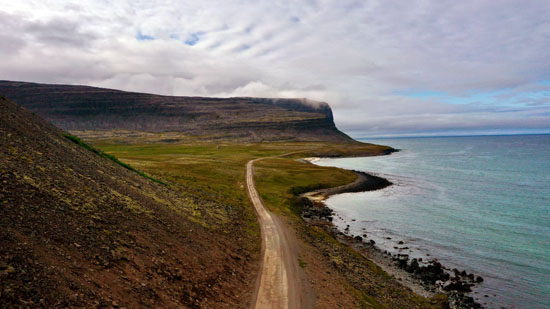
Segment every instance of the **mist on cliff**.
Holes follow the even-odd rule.
[[[308,98],[307,105],[316,101],[327,102],[332,107],[339,127],[354,134],[374,135],[479,130],[550,131],[550,58],[547,51],[550,47],[550,2],[538,1],[408,1],[404,2],[372,1],[187,1],[183,4],[157,0],[147,2],[119,1],[106,3],[88,0],[71,3],[64,1],[33,2],[0,0],[0,57],[0,79],[70,84],[83,84],[156,94],[224,97],[247,96],[275,98]]]

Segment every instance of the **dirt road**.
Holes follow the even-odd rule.
[[[253,175],[253,163],[261,159],[248,161],[247,166],[246,177],[248,193],[257,213],[259,222],[261,227],[262,243],[262,263],[256,289],[255,298],[252,304],[252,308],[301,308],[301,281],[298,268],[296,247],[295,240],[289,234],[282,223],[272,214],[266,209],[255,187]]]

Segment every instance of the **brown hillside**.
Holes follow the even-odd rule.
[[[181,193],[176,185],[163,185],[152,181],[80,146],[62,136],[63,132],[22,108],[0,96],[0,307],[28,306],[55,307],[79,306],[172,307],[246,307],[249,299],[246,291],[251,291],[255,273],[258,241],[241,230],[243,216],[215,202],[203,201]],[[214,206],[230,217],[229,223],[221,228],[206,228],[204,222],[194,219],[191,213]],[[210,220],[203,216],[200,220]]]
[[[21,82],[0,81],[0,93],[64,130],[77,131],[115,131],[119,130],[149,132],[178,132],[200,138],[212,140],[225,139],[252,141],[294,140],[303,141],[352,141],[349,137],[337,129],[333,121],[332,112],[328,104],[301,99],[229,98],[219,98],[168,96],[129,92],[85,86],[53,85]]]

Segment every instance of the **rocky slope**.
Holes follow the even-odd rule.
[[[304,99],[273,99],[240,97],[232,98],[182,97],[146,94],[83,86],[54,85],[6,81],[0,81],[0,93],[30,110],[64,130],[81,131],[115,131],[119,130],[149,132],[179,132],[204,139],[233,139],[249,141],[297,140],[302,141],[352,141],[349,137],[337,129],[333,121],[332,112],[328,104]]]
[[[181,191],[173,184],[164,185],[153,181],[83,147],[63,136],[63,132],[24,109],[0,96],[0,307],[203,307],[247,307],[255,273],[258,245],[257,239],[242,231],[242,214],[226,211],[230,224],[217,229],[204,224],[209,219],[205,214],[198,218],[193,214],[217,206],[223,212],[224,205],[198,199]]]

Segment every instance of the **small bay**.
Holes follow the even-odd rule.
[[[512,136],[439,137],[419,138],[371,139],[364,141],[391,146],[401,151],[388,156],[356,158],[320,159],[315,164],[364,171],[389,179],[394,185],[379,191],[343,194],[331,197],[325,203],[337,213],[334,223],[343,230],[348,224],[351,234],[361,235],[366,232],[381,249],[392,251],[399,241],[403,241],[410,256],[437,258],[445,265],[462,269],[482,276],[486,279],[471,295],[488,307],[547,308],[550,304],[550,135],[519,135]]]

